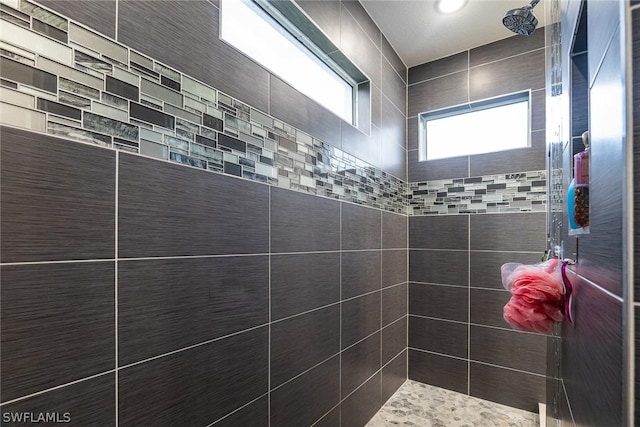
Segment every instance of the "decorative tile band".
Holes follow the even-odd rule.
[[[547,196],[546,185],[546,170],[497,175],[490,175],[466,178],[408,183],[408,196],[409,215],[468,214],[514,212],[546,211]]]
[[[447,197],[437,196],[460,182],[454,179],[447,188],[445,183],[407,183],[337,148],[325,143],[218,90],[27,0],[0,0],[3,31],[0,41],[0,119],[2,123],[178,163],[218,173],[233,175],[281,187],[338,199],[409,215],[527,210],[524,202],[529,201],[529,210],[537,210],[535,205],[544,204],[544,187],[510,199],[506,190],[501,205],[489,206],[493,201],[478,199],[476,194],[457,194]],[[496,184],[506,182],[492,178]]]

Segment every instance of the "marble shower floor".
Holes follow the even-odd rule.
[[[416,427],[488,427],[494,426],[507,427],[538,427],[538,415],[528,412],[429,385],[407,380],[371,420],[365,427],[411,426]]]

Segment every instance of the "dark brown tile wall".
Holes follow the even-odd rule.
[[[544,131],[538,136],[532,132],[532,147],[524,149],[422,162],[418,160],[418,135],[417,116],[421,113],[520,91],[531,89],[532,131],[545,128],[544,108],[545,30],[539,29],[529,38],[514,36],[431,62],[409,68],[407,127],[408,131],[408,178],[409,182],[468,177],[484,175],[545,169]]]
[[[467,215],[409,216],[409,244],[410,250],[409,271],[409,378],[437,386],[530,410],[534,409],[538,402],[545,402],[548,345],[546,336],[513,331],[502,317],[503,307],[511,295],[501,285],[500,266],[507,262],[537,263],[545,247],[545,213]],[[515,376],[524,378],[526,386],[522,391],[517,387],[502,391],[508,385],[500,383],[502,377],[511,379]],[[495,380],[499,386],[486,379],[484,367],[489,365],[500,373]],[[468,370],[471,363],[480,368]],[[497,390],[485,390],[491,386]]]
[[[606,2],[588,1],[572,4],[562,16],[562,38],[576,34],[574,53],[587,51],[571,60],[568,50],[562,50],[562,86],[570,87],[573,105],[560,113],[557,124],[565,128],[563,140],[568,141],[588,128],[590,132],[590,235],[569,236],[565,227],[553,236],[553,244],[564,242],[565,254],[578,260],[569,276],[574,286],[573,323],[562,326],[562,362],[561,370],[563,389],[559,414],[564,426],[601,425],[638,425],[638,394],[634,402],[626,391],[634,374],[631,365],[635,356],[637,368],[638,350],[630,352],[628,347],[634,339],[631,325],[638,323],[629,307],[632,294],[637,299],[637,266],[634,278],[625,274],[625,263],[635,262],[625,256],[623,248],[631,243],[632,236],[625,228],[625,220],[636,218],[635,263],[638,264],[637,227],[638,219],[637,198],[634,213],[624,210],[629,201],[621,183],[628,179],[634,179],[634,192],[637,196],[638,99],[638,26],[639,21],[638,9],[629,9],[636,2]],[[561,160],[564,180],[571,175],[572,143],[551,161]],[[630,148],[634,153],[633,177],[628,165]],[[627,131],[633,115],[633,136]],[[635,386],[638,391],[638,378],[636,373]],[[630,289],[635,283],[636,293]]]
[[[179,1],[167,1],[156,4],[152,1],[127,0],[118,6],[118,41],[153,57],[295,126],[326,142],[341,148],[354,155],[364,154],[362,159],[384,169],[402,179],[406,178],[404,133],[393,133],[393,148],[399,147],[393,162],[383,163],[384,153],[390,149],[378,147],[371,150],[355,152],[349,132],[341,131],[345,126],[353,128],[323,107],[295,90],[241,53],[218,38],[219,7],[213,2],[199,0],[187,3]],[[388,115],[385,123],[379,123],[380,109],[372,111],[371,120],[374,129],[367,131],[365,137],[392,129],[404,128],[407,69],[383,37],[375,24],[358,1],[343,2],[333,1],[299,1],[301,7],[317,24],[340,50],[365,72],[379,93],[373,93],[375,99],[391,99],[395,114]],[[85,15],[98,12],[101,8],[93,6]],[[91,15],[86,24],[92,25]],[[106,1],[102,9],[109,9]],[[192,29],[185,33],[184,28]]]
[[[73,423],[114,425],[116,415],[121,425],[167,424],[268,425],[270,412],[272,425],[310,425],[321,419],[332,425],[341,414],[344,420],[367,420],[382,405],[382,389],[386,399],[406,380],[407,315],[407,217],[257,183],[25,131],[2,128],[2,213],[14,209],[12,216],[3,216],[3,236],[12,236],[12,220],[21,219],[23,227],[43,227],[37,242],[21,251],[7,249],[2,266],[1,324],[2,330],[2,400],[10,410],[31,411],[44,407],[72,411]],[[78,204],[73,230],[63,224],[37,224],[40,210],[53,209],[57,203]],[[31,188],[29,204],[20,200],[22,188]],[[83,163],[73,154],[86,152]]]

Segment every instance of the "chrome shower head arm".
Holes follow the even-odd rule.
[[[539,0],[532,0],[529,5],[528,7],[531,9],[532,9],[541,1]]]

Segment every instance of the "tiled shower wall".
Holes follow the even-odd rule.
[[[218,425],[311,425],[322,418],[326,425],[362,426],[406,378],[406,216],[297,192],[26,131],[2,127],[2,412],[69,412],[74,425],[113,425],[118,416],[118,425],[208,425],[236,411]]]
[[[556,375],[547,365],[547,356],[555,350],[554,338],[511,330],[502,317],[502,308],[511,295],[501,286],[500,265],[506,262],[534,263],[539,261],[546,246],[545,101],[545,28],[537,30],[531,37],[512,37],[409,69],[408,104],[408,146],[409,208],[410,287],[409,293],[409,378],[531,411],[537,411],[537,402],[546,402],[547,377]],[[531,90],[531,148],[423,162],[418,161],[418,117],[420,113],[524,90]]]
[[[625,223],[629,217],[625,182],[628,171],[626,166],[633,140],[627,132],[626,89],[631,77],[625,75],[626,61],[637,60],[638,9],[629,10],[631,2],[597,1],[575,2],[561,1],[561,39],[563,55],[561,61],[563,95],[574,100],[573,111],[566,108],[559,119],[564,132],[563,141],[564,191],[571,180],[571,137],[579,135],[582,126],[588,126],[590,134],[590,234],[567,236],[566,212],[561,213],[563,226],[559,238],[564,241],[565,256],[578,260],[569,275],[574,285],[574,325],[564,324],[562,330],[562,376],[559,417],[563,427],[587,425],[638,425],[632,420],[633,404],[630,392],[633,373],[629,368],[631,334],[633,294],[631,288],[632,279],[626,274],[628,260],[624,250],[629,236]],[[574,38],[586,48],[586,55],[576,60],[572,71],[570,59],[566,55]],[[586,16],[586,31],[577,31],[581,6]],[[575,93],[581,90],[588,92],[588,100],[580,100]],[[634,136],[637,135],[637,112],[634,111]],[[627,47],[633,48],[633,58],[627,55]],[[634,101],[637,100],[637,82],[634,86]],[[577,120],[581,116],[588,117],[588,122]],[[632,67],[637,74],[638,65],[635,61]],[[633,22],[626,20],[625,16],[633,18]]]
[[[1,22],[24,36],[3,45],[3,92],[3,117],[11,127],[2,127],[2,412],[69,412],[73,425],[263,425],[363,425],[406,378],[407,216],[392,213],[402,206],[404,167],[404,67],[358,2],[300,3],[328,34],[372,79],[371,136],[362,135],[217,39],[218,5],[207,1],[171,2],[117,1],[86,2],[42,2],[61,14],[58,18],[31,2],[6,0]],[[76,24],[87,25],[125,45],[105,39]]]

